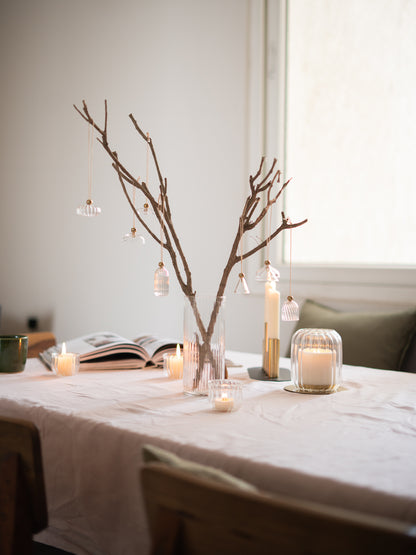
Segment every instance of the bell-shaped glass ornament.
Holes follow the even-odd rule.
[[[163,262],[159,262],[159,266],[156,270],[154,276],[154,292],[155,296],[167,296],[169,292],[169,273],[165,266]]]
[[[244,273],[240,272],[239,274],[239,278],[236,286],[234,290],[234,293],[239,294],[250,294],[250,291],[247,284]]]
[[[256,273],[256,281],[267,282],[273,281],[275,282],[279,281],[280,276],[280,272],[275,268],[271,266],[271,262],[268,260],[266,260],[263,267],[259,269]]]
[[[91,217],[97,216],[97,215],[101,214],[101,208],[94,206],[93,202],[91,199],[87,199],[86,203],[79,206],[76,211],[77,215]]]
[[[291,295],[289,295],[284,303],[283,303],[281,311],[281,317],[282,321],[299,321],[299,307],[298,305]]]
[[[140,246],[145,244],[145,238],[141,235],[138,234],[136,228],[132,227],[129,233],[123,235],[123,241],[128,241],[135,240]]]

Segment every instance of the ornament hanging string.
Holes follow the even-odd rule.
[[[159,204],[161,212],[161,216],[160,235],[160,239],[161,255],[160,260],[163,265],[163,231],[164,211],[164,205],[163,196],[159,194]]]
[[[292,229],[290,229],[289,250],[289,295],[292,300],[292,294]],[[291,224],[291,222],[289,218],[287,223]]]
[[[93,164],[93,147],[94,133],[94,129],[93,125],[89,125],[88,128],[88,196],[88,200],[92,200],[92,184]]]
[[[240,219],[240,277],[244,277],[243,266],[243,222],[241,217]]]
[[[267,222],[267,226],[266,234],[267,238],[266,245],[266,260],[270,261],[270,254],[269,256],[270,250],[270,236],[271,224],[272,206],[270,206]]]

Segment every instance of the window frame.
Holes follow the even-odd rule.
[[[248,149],[251,173],[257,169],[254,152],[258,152],[258,145],[254,145],[253,136],[260,140],[263,153],[269,161],[276,157],[283,172],[283,178],[288,178],[284,174],[286,155],[285,140],[286,126],[287,64],[287,41],[289,0],[264,0],[260,3],[251,2],[251,23],[250,50],[252,59],[261,57],[261,76],[250,74],[250,129],[258,132],[252,133]],[[293,292],[301,301],[305,298],[314,298],[341,308],[345,306],[368,309],[376,307],[381,308],[392,309],[416,304],[416,266],[336,265],[314,265],[292,264]],[[270,244],[272,264],[278,267],[281,275],[279,286],[286,295],[289,285],[289,264],[284,258],[284,240],[289,238],[289,233],[282,239],[280,235]],[[264,294],[262,285],[255,281],[255,272],[264,262],[265,253],[262,252],[248,260],[247,269],[251,291],[255,296]],[[285,209],[285,198],[273,215],[274,223],[278,224],[280,217],[280,211]],[[257,82],[258,94],[252,94]],[[259,88],[258,79],[263,79]],[[264,227],[261,236],[266,236]]]

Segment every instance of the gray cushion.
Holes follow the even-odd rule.
[[[221,483],[240,490],[253,492],[257,492],[257,488],[252,485],[221,470],[208,466],[203,465],[183,459],[172,453],[161,448],[152,445],[146,444],[142,450],[144,462],[159,462],[180,470],[189,474],[218,483]]]
[[[416,309],[394,312],[341,312],[307,299],[303,305],[296,329],[307,328],[325,328],[334,329],[341,335],[343,350],[343,360],[345,364],[392,370],[411,370],[403,366],[407,361],[406,356],[416,332]]]

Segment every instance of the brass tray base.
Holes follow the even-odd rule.
[[[339,387],[337,390],[322,392],[315,392],[309,391],[309,392],[301,390],[297,388],[292,384],[285,386],[284,388],[286,391],[295,393],[313,395],[327,395],[336,393],[340,391],[344,391],[348,388],[343,387]]]

